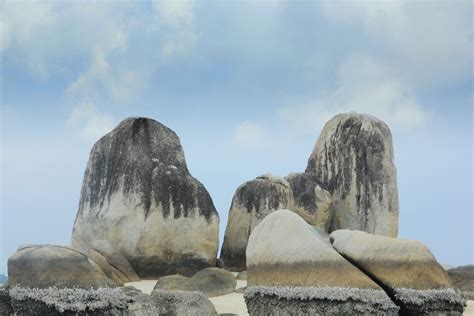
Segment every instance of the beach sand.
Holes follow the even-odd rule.
[[[248,315],[246,305],[244,301],[243,294],[237,293],[234,292],[226,295],[218,296],[209,298],[215,307],[218,314],[227,313],[231,313],[241,315]],[[126,283],[125,285],[128,286],[130,285],[135,287],[145,293],[150,294],[157,280],[141,280],[143,281]],[[467,306],[463,314],[465,316],[474,316],[474,301],[470,300],[472,301],[467,301]],[[237,283],[236,289],[247,286],[247,282],[238,280]]]
[[[243,294],[234,292],[229,294],[209,298],[215,307],[218,314],[227,313],[231,313],[241,315],[248,315],[246,305],[244,301]],[[136,282],[125,283],[125,286],[133,286],[140,290],[144,293],[150,294],[152,291],[157,281],[158,280],[144,280]],[[247,282],[238,280],[237,282],[236,289],[247,286]]]

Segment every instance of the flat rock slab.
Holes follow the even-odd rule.
[[[399,309],[387,296],[385,292],[381,290],[361,289],[354,288],[312,287],[277,287],[255,286],[247,289],[244,296],[250,315],[322,315],[326,316],[333,315],[384,315],[397,316]]]
[[[378,235],[374,235],[360,231],[339,230],[330,234],[330,239],[335,249],[360,269],[369,275],[380,284],[401,308],[402,313],[410,315],[427,315],[439,313],[450,315],[461,315],[463,310],[463,300],[460,295],[453,290],[446,272],[436,260],[428,248],[420,242],[415,240],[399,239]]]

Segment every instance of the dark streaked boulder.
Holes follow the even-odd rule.
[[[108,241],[120,255],[126,259],[138,276],[143,278],[161,276],[176,273],[191,275],[204,268],[214,266],[218,248],[218,235],[219,217],[208,192],[198,180],[192,177],[187,167],[183,150],[178,137],[172,130],[154,120],[146,118],[128,118],[121,122],[116,128],[96,142],[92,149],[85,173],[81,194],[80,203],[72,235],[72,245],[79,248],[98,240]],[[121,271],[130,277],[129,273]]]
[[[294,204],[293,194],[288,182],[283,178],[267,174],[247,182],[238,187],[233,197],[225,233],[224,240],[221,252],[221,257],[225,263],[225,267],[232,271],[241,271],[245,270],[246,264],[246,258],[245,253],[249,237],[254,228],[268,215],[277,210],[282,209],[292,208]]]
[[[332,203],[331,207],[332,217],[330,232],[340,229],[349,229],[365,231],[371,233],[396,237],[398,232],[398,224],[399,208],[396,171],[391,132],[387,125],[382,121],[370,115],[352,113],[337,114],[336,116],[326,123],[309,158],[307,167],[305,172],[319,179],[332,194]]]

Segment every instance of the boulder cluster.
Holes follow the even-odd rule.
[[[180,139],[172,130],[154,120],[146,118],[127,118],[92,147],[84,178],[70,246],[42,245],[21,245],[8,261],[8,286],[0,289],[0,314],[57,315],[218,315],[209,298],[243,291],[249,315],[462,315],[464,301],[460,293],[466,296],[474,294],[472,266],[444,271],[425,244],[417,241],[397,238],[399,209],[396,174],[391,133],[385,122],[368,115],[350,113],[337,115],[325,125],[303,172],[282,177],[266,174],[244,183],[237,188],[231,203],[223,245],[218,259],[219,216],[205,187],[189,173]],[[125,284],[143,279],[159,279],[149,296]],[[248,286],[236,289],[237,283],[245,280]]]

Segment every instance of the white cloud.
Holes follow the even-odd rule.
[[[354,111],[373,115],[382,119],[393,129],[408,131],[423,127],[430,121],[430,113],[423,106],[419,104],[413,92],[398,78],[394,76],[392,71],[387,65],[375,62],[366,57],[354,57],[341,64],[336,87],[313,101],[305,105],[282,107],[278,112],[278,117],[295,128],[311,131],[318,131],[323,127],[324,123],[337,113]]]
[[[82,103],[76,106],[71,113],[68,120],[68,125],[78,129],[82,139],[89,141],[95,141],[113,129],[116,123],[116,119],[109,115],[100,112],[91,100]]]
[[[472,38],[473,34],[472,23],[472,1],[440,1],[426,2],[404,0],[390,1],[336,1],[324,1],[324,12],[329,19],[339,24],[350,25],[355,33],[367,34],[369,40],[366,44],[369,49],[376,48],[371,55],[384,56],[388,62],[397,67],[405,81],[423,88],[432,88],[444,85],[447,83],[468,78],[472,75],[472,54],[474,50]]]
[[[250,149],[264,148],[269,145],[271,141],[270,132],[267,127],[263,124],[258,122],[244,121],[237,126],[234,131],[233,136],[233,143],[234,143],[243,148]]]

